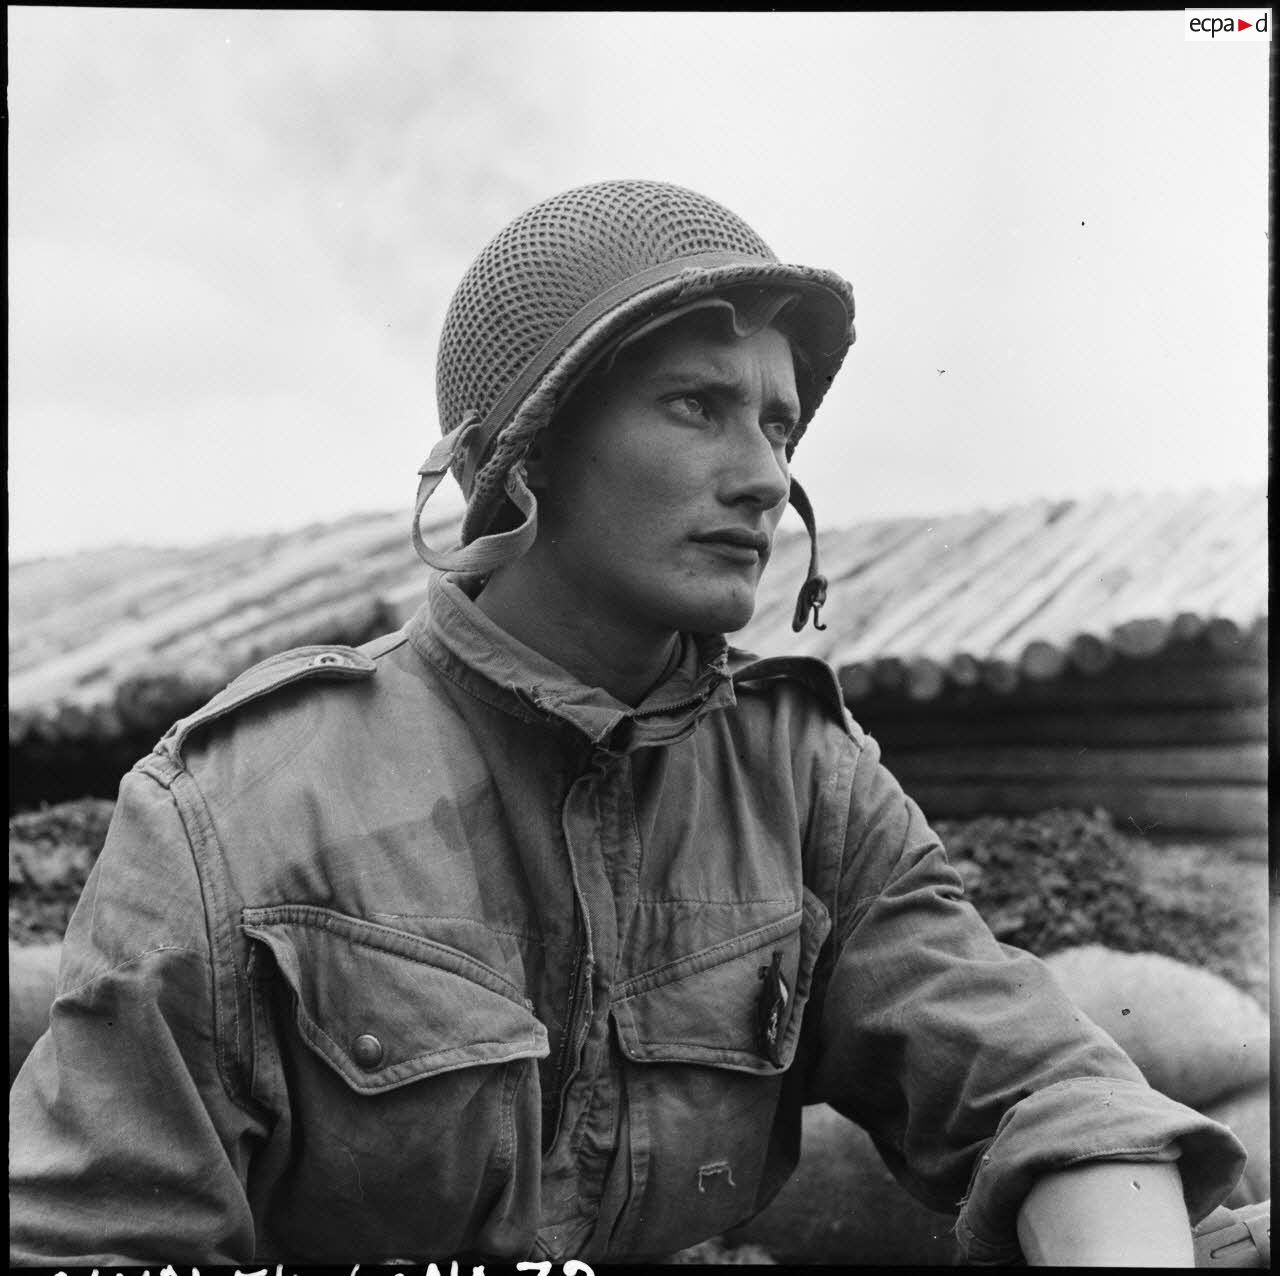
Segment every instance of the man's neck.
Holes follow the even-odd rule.
[[[671,630],[639,631],[633,625],[614,623],[584,611],[579,600],[556,589],[555,584],[530,573],[509,569],[495,573],[475,599],[476,605],[492,620],[518,641],[563,667],[586,685],[601,687],[626,705],[638,705],[654,687],[670,673],[680,651],[679,635]]]

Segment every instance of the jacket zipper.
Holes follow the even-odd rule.
[[[703,692],[669,704],[657,706],[647,709],[633,711],[630,716],[634,719],[671,714],[680,711],[696,707],[706,702],[718,684],[712,684]]]

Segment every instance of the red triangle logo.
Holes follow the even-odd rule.
[[[1252,28],[1252,23],[1244,20],[1237,20],[1237,30],[1241,32]]]

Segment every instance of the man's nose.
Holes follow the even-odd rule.
[[[738,430],[733,431],[733,437],[721,487],[722,499],[729,504],[745,502],[766,511],[786,501],[790,488],[789,467],[782,449],[776,446],[759,424],[743,422]]]

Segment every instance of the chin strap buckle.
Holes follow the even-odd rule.
[[[809,498],[794,476],[790,485],[789,501],[803,520],[810,539],[810,557],[806,579],[799,593],[793,618],[792,627],[794,632],[802,631],[812,612],[812,619],[815,629],[824,630],[828,627],[819,621],[820,610],[826,601],[828,584],[826,577],[819,571],[819,564],[816,522]]]
[[[810,611],[815,630],[826,630],[827,626],[819,621],[820,610],[825,605],[827,593],[827,581],[824,575],[817,574],[806,580],[799,593],[792,624],[793,631],[799,632],[810,618]]]

